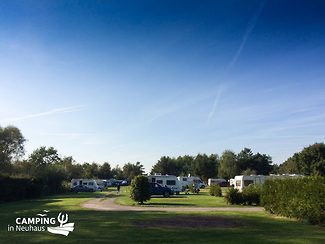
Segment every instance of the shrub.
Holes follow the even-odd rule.
[[[261,197],[262,204],[266,210],[271,213],[299,219],[306,219],[313,224],[325,224],[325,177],[302,177],[304,178],[287,179],[267,180],[263,187]]]
[[[221,188],[219,184],[212,184],[210,187],[210,195],[213,196],[220,197],[222,196],[222,192]]]
[[[188,188],[189,192],[193,193],[194,194],[195,193],[195,189],[193,184],[189,184]]]
[[[260,185],[252,184],[245,188],[244,188],[242,193],[243,197],[243,203],[247,205],[259,205],[260,203],[260,198],[262,186]]]
[[[226,193],[225,197],[226,201],[230,204],[241,204],[245,201],[243,201],[243,197],[242,193],[240,193],[237,189],[233,188],[229,188],[227,192]]]
[[[40,180],[36,180],[31,178],[13,178],[6,176],[1,176],[0,179],[0,202],[11,201],[12,201],[29,198],[37,197],[41,195],[42,193],[42,183]]]
[[[134,178],[131,183],[130,196],[130,198],[137,202],[141,204],[143,204],[144,201],[150,200],[150,185],[147,177],[140,175]]]

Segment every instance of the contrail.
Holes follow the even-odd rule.
[[[223,88],[221,85],[218,90],[214,101],[213,106],[208,116],[208,122],[207,120],[208,124],[215,113],[218,105],[219,103],[220,98],[222,93]]]
[[[264,7],[266,0],[262,1],[261,0],[259,7],[255,13],[250,20],[247,27],[241,42],[236,52],[231,61],[228,65],[226,69],[226,74],[229,72],[236,63],[241,54],[242,51],[247,41],[247,40],[251,34],[252,31],[256,25],[256,24],[261,13]]]
[[[260,4],[258,8],[250,20],[247,26],[246,30],[244,34],[241,42],[235,54],[231,60],[231,61],[227,66],[225,72],[225,78],[237,62],[246,43],[252,31],[256,25],[256,24],[261,13],[264,7],[266,0],[262,0],[264,1],[260,1]],[[211,110],[209,114],[208,113],[208,118],[207,122],[209,123],[211,119],[214,115],[216,111],[217,107],[219,103],[222,92],[222,87],[219,87]]]
[[[19,121],[28,119],[46,116],[53,115],[53,114],[70,113],[75,112],[83,110],[83,108],[86,106],[80,105],[76,106],[71,106],[67,107],[57,108],[47,111],[39,113],[31,114],[19,117],[7,118],[0,120],[1,123],[7,123]]]

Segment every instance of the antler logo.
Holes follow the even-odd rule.
[[[50,233],[59,234],[67,236],[68,234],[74,230],[74,223],[67,223],[68,221],[68,214],[64,214],[61,212],[60,212],[57,218],[60,225],[56,227],[47,227],[47,229]]]
[[[60,224],[60,227],[63,227],[63,223],[64,224],[68,222],[68,214],[62,214],[62,212],[60,212],[57,218]]]

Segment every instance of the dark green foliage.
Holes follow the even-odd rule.
[[[325,176],[325,143],[316,143],[305,148],[300,152],[295,154],[284,162],[284,163],[280,165],[279,170],[280,173],[294,173],[315,176]]]
[[[238,172],[237,156],[236,155],[233,151],[227,150],[225,150],[222,154],[221,159],[220,157],[220,162],[218,170],[218,174],[220,178],[229,179],[234,177]]]
[[[144,166],[139,162],[138,162],[135,164],[128,163],[123,166],[123,172],[124,178],[128,180],[130,182],[135,176],[142,175],[144,172]]]
[[[287,179],[267,180],[264,185],[261,196],[262,203],[266,210],[271,213],[299,219],[306,219],[311,223],[315,224],[320,223],[325,224],[325,177],[302,177],[304,178]]]
[[[199,154],[195,157],[189,156],[188,155],[182,156],[176,157],[178,158],[173,158],[166,156],[161,157],[156,164],[152,168],[151,174],[157,173],[173,175],[186,175],[190,174],[198,176],[205,181],[209,178],[213,178],[217,176],[217,171],[219,163],[219,159],[217,154],[212,154],[209,156],[205,154]]]
[[[248,205],[258,205],[260,204],[261,186],[252,184],[247,187],[243,189],[243,192],[239,192],[238,190],[234,188],[230,188],[226,194],[225,198],[226,200],[229,204]]]
[[[205,154],[198,154],[195,159],[194,162],[194,174],[202,178],[203,181],[207,182],[208,180],[208,178],[212,178],[216,176],[217,174],[217,172],[219,161],[218,155],[214,154],[212,154],[209,156],[208,156]]]
[[[234,204],[242,204],[244,203],[243,198],[242,192],[241,194],[237,189],[233,188],[229,188],[227,192],[226,193],[225,198],[228,203],[233,205]]]
[[[268,175],[273,169],[272,163],[272,159],[269,155],[257,153],[253,154],[252,150],[248,148],[244,148],[237,156],[238,174],[244,174],[241,172],[248,172],[250,171],[260,175]]]
[[[131,183],[130,196],[130,198],[137,202],[141,204],[143,204],[144,201],[150,200],[150,185],[147,177],[140,175],[134,178]]]
[[[219,184],[212,184],[211,186],[210,184],[210,188],[209,192],[211,196],[221,197],[222,196],[222,192],[221,188]]]
[[[10,201],[14,201],[17,200],[37,197],[41,195],[42,195],[42,189],[43,185],[41,180],[37,180],[28,178],[15,178],[0,176],[0,202]]]
[[[262,185],[252,184],[243,189],[242,196],[243,194],[243,203],[246,205],[259,205],[260,203],[260,197],[262,189]]]
[[[182,174],[182,165],[180,165],[177,161],[182,159],[180,157],[176,159],[166,156],[162,156],[158,161],[153,167],[151,172],[152,174],[156,173],[160,173],[164,175],[166,174],[171,175],[175,175],[177,176]],[[184,166],[186,166],[185,163]]]

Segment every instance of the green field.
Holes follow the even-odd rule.
[[[169,207],[167,206],[174,207],[180,206],[189,207],[237,207],[239,206],[228,205],[223,197],[214,197],[209,195],[208,189],[202,189],[199,194],[191,194],[193,193],[187,194],[182,193],[179,195],[174,195],[168,198],[165,198],[161,196],[156,196],[151,198],[150,200],[145,202],[145,206],[156,206]],[[126,205],[133,206],[138,204],[129,198],[129,191],[128,187],[123,187],[121,190],[121,195],[117,198],[115,202],[122,205]]]
[[[223,243],[325,243],[325,232],[324,228],[309,225],[305,223],[285,218],[279,218],[271,216],[266,213],[215,212],[203,213],[177,213],[155,212],[116,212],[96,211],[82,208],[79,204],[88,200],[107,193],[80,193],[78,194],[69,194],[38,199],[34,200],[0,204],[1,227],[0,234],[2,243],[50,242],[55,243],[61,242],[68,243],[93,243],[97,242],[116,243]],[[25,216],[32,217],[45,209],[49,210],[56,215],[61,211],[69,214],[69,222],[75,222],[75,230],[67,237],[53,234],[46,232],[7,232],[7,226],[14,224],[15,218]],[[190,219],[200,216],[204,218],[214,217],[234,218],[241,226],[230,228],[217,227],[211,228],[207,227],[189,228],[148,227],[144,228],[141,223],[156,223],[163,220],[184,218]]]

